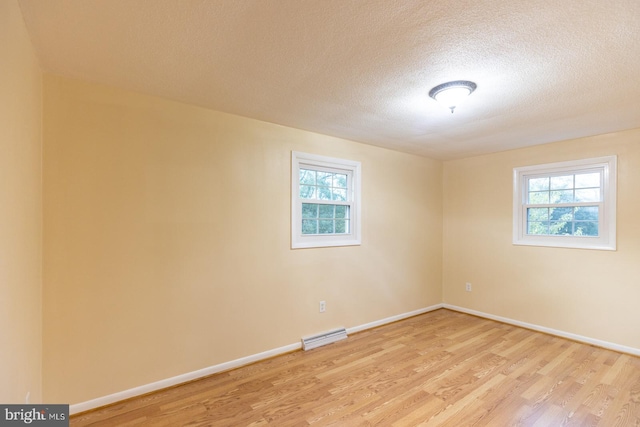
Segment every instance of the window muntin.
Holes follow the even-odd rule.
[[[514,244],[615,250],[615,226],[616,156],[524,167],[514,169]]]
[[[305,153],[292,152],[292,248],[356,245],[360,244],[359,210],[360,166],[359,162],[314,155]]]

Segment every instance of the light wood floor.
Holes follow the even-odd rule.
[[[306,352],[299,351],[91,412],[72,417],[71,426],[120,426],[139,425],[162,426],[390,426],[552,426],[640,426],[640,358],[594,347],[504,324],[446,310],[439,310],[353,335],[346,340]]]

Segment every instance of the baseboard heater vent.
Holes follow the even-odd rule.
[[[347,338],[347,332],[345,328],[340,328],[333,330],[312,336],[302,338],[302,342],[303,350],[307,351],[312,349],[345,339]]]

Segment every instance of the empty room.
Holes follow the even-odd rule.
[[[640,4],[637,0],[499,1],[347,0],[0,0],[0,406],[0,425],[26,425],[28,414],[62,407],[64,421],[73,426],[588,426],[640,426]]]

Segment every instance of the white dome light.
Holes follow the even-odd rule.
[[[430,90],[429,95],[430,97],[443,104],[453,112],[456,107],[469,95],[476,89],[477,85],[470,81],[454,81],[445,83],[439,85]]]

